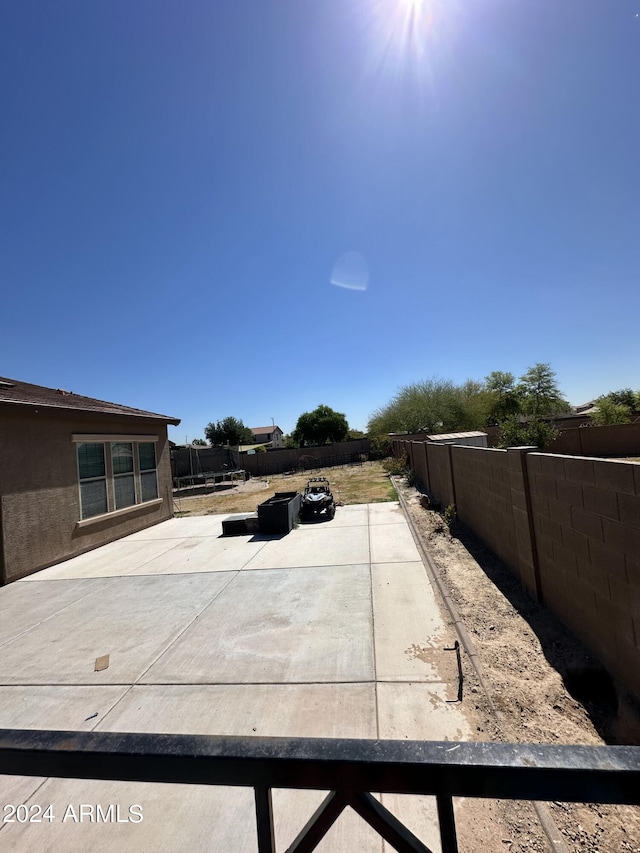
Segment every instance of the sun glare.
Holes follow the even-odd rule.
[[[383,71],[387,74],[403,74],[410,66],[417,74],[431,76],[431,55],[437,44],[438,38],[439,22],[443,15],[443,0],[373,0],[368,7],[370,18],[370,29],[372,57],[377,71]]]

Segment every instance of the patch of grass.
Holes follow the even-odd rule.
[[[274,475],[259,481],[252,481],[253,485],[261,484],[262,488],[245,493],[232,490],[190,498],[174,499],[175,515],[198,515],[255,512],[258,504],[272,496],[276,492],[303,491],[310,476],[323,476],[328,478],[336,501],[346,504],[356,504],[393,501],[397,500],[397,495],[380,461],[364,463],[360,466],[327,468],[290,476]]]

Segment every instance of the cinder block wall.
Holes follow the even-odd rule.
[[[0,422],[0,460],[1,480],[0,509],[3,534],[4,566],[0,583],[8,583],[66,559],[169,518],[173,515],[171,475],[166,424],[148,423],[120,418],[85,418],[80,415],[47,415],[42,411],[36,416],[6,415]],[[72,440],[73,433],[158,435],[156,446],[159,497],[164,501],[151,507],[142,504],[131,513],[79,528],[80,508],[76,447]]]
[[[429,489],[444,508],[456,502],[451,457],[452,445],[429,443],[426,446],[430,485]]]
[[[640,422],[635,423],[577,428],[562,429],[558,437],[546,448],[549,453],[597,457],[640,456]]]
[[[547,449],[552,452],[557,454],[578,455],[582,455],[581,435],[584,429],[576,428],[563,430],[549,446]]]
[[[398,459],[405,455],[409,458],[408,442],[403,439],[399,439],[394,441],[395,455]]]
[[[430,490],[428,469],[427,460],[426,442],[412,441],[412,455],[413,463],[412,467],[416,474],[419,483],[425,488]]]
[[[521,580],[533,596],[550,606],[601,661],[640,700],[640,463],[533,452],[531,448],[496,449],[425,444],[427,456],[427,486],[444,506],[455,502],[458,516]],[[423,477],[423,469],[416,443],[413,448],[415,467]],[[399,456],[405,451],[406,442],[393,443]]]
[[[593,456],[623,456],[640,455],[640,423],[630,423],[595,427],[581,430],[580,437],[582,455]]]
[[[591,459],[532,453],[527,456],[527,464],[542,597],[621,681],[640,697],[640,465],[621,461]]]
[[[518,568],[518,558],[512,501],[511,482],[507,450],[454,446],[452,450],[453,477],[455,484],[456,506],[458,518],[482,540],[487,547],[513,569]]]

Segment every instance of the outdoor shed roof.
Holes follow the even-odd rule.
[[[432,441],[446,441],[454,439],[457,439],[486,436],[487,434],[481,431],[468,431],[466,432],[461,432],[442,434],[432,434],[427,436],[428,439]]]
[[[180,419],[169,416],[83,396],[63,389],[54,389],[27,383],[16,380],[0,377],[0,406],[4,404],[21,405],[29,407],[36,407],[117,415],[122,415],[142,419],[159,420],[175,425],[180,424]]]

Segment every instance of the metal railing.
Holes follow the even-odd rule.
[[[255,790],[257,845],[259,853],[276,853],[271,793],[273,788],[326,790],[330,792],[288,849],[288,853],[312,852],[346,806],[350,806],[400,853],[430,853],[429,849],[388,811],[370,792],[435,795],[439,819],[442,853],[458,853],[452,797],[640,805],[640,747],[614,746],[601,747],[490,743],[236,737],[22,730],[0,730],[0,774],[247,787]]]

